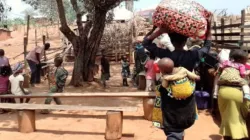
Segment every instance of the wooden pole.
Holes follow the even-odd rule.
[[[48,79],[47,77],[48,81],[48,87],[50,90],[51,85],[50,84],[50,76],[49,78],[50,74],[49,71],[50,73],[50,65],[48,68],[47,67],[45,71],[47,72]],[[43,46],[45,46],[46,38],[46,37],[44,34],[42,37],[43,42]],[[44,48],[44,60],[46,63],[47,60],[46,51]],[[43,71],[44,71],[44,70],[43,69]]]
[[[216,29],[217,25],[216,27],[216,22],[214,22],[214,31],[216,35],[217,33],[217,27]],[[215,35],[215,41],[219,40],[218,39],[217,35],[216,37]],[[216,50],[218,53],[218,45],[216,45]]]
[[[230,25],[234,24],[233,23],[232,18],[230,18]],[[233,32],[233,28],[231,26],[230,31],[231,34]],[[229,39],[232,40],[232,36],[230,36]]]
[[[221,39],[222,43],[221,44],[223,48],[224,46],[224,21],[225,23],[224,18],[221,18],[221,35],[222,33]]]
[[[44,35],[42,36],[43,42],[43,47],[45,44],[46,40],[46,36]],[[44,61],[46,62],[47,61],[46,52],[44,49]]]
[[[27,50],[28,38],[26,37],[24,37],[24,72],[25,72],[24,76],[24,80],[23,87],[25,88],[29,88],[29,83],[30,79],[27,68],[28,67],[26,59],[27,54]]]
[[[43,44],[44,46],[46,41],[46,36],[44,35],[42,36]]]
[[[244,46],[243,40],[244,42],[244,28],[242,27],[241,30],[241,34],[239,46],[242,48],[243,44]],[[242,10],[241,13],[241,26],[243,26],[244,26],[245,22],[245,10]]]
[[[37,48],[37,29],[35,27],[35,44]]]
[[[24,69],[26,73],[27,70],[27,64],[26,60],[25,62],[27,53],[28,39],[29,35],[30,21],[30,15],[28,15],[27,18],[27,35],[24,39],[24,58],[25,68]]]
[[[30,22],[30,15],[28,15],[27,18],[27,40],[29,35]]]
[[[24,57],[25,67],[25,71],[27,68],[27,64],[25,60],[26,60],[27,53],[27,49],[28,39],[27,37],[24,37]]]

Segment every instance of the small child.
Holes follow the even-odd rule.
[[[121,61],[122,65],[122,72],[123,82],[123,86],[128,86],[127,78],[129,77],[130,73],[129,67],[130,65],[126,57],[124,56],[123,56]]]
[[[244,98],[250,100],[249,88],[248,83],[246,79],[247,77],[250,73],[250,71],[246,69],[245,65],[248,59],[248,54],[242,50],[235,50],[231,52],[229,56],[230,58],[230,60],[225,60],[220,62],[219,68],[217,73],[219,74],[218,85],[239,86],[242,86],[242,89],[244,94]],[[218,87],[219,86],[217,86],[215,90],[217,94]]]
[[[149,55],[150,59],[148,60],[147,61],[145,65],[146,77],[146,91],[150,91],[148,92],[154,91],[155,87],[155,85],[156,75],[154,66],[155,56],[153,56],[150,52]]]
[[[179,100],[184,99],[192,95],[195,89],[195,82],[193,81],[200,80],[200,77],[197,75],[193,73],[182,67],[174,67],[174,63],[171,59],[167,58],[162,58],[158,63],[159,68],[163,76],[162,77],[162,86],[168,90],[169,94],[169,96],[175,98]]]
[[[19,63],[18,63],[14,65],[13,70],[13,74],[9,77],[10,85],[11,93],[15,95],[27,95],[31,93],[23,87],[24,78],[22,74],[23,72],[23,66],[24,68],[23,64]],[[24,102],[23,98],[21,98],[20,101],[20,103],[23,103]],[[30,100],[28,97],[25,102],[26,103],[28,103]]]
[[[61,93],[65,90],[64,89],[68,75],[68,71],[64,68],[62,67],[63,59],[62,57],[57,57],[54,59],[54,63],[55,67],[49,75],[49,81],[51,85],[51,87],[49,93],[50,94],[57,93]],[[57,105],[61,105],[62,104],[60,99],[58,98],[53,98]],[[52,100],[52,98],[48,98],[45,100],[45,104],[50,104]],[[49,112],[49,110],[42,110],[41,113],[44,114],[48,114]]]

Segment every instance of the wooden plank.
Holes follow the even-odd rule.
[[[240,33],[240,35],[245,36],[250,36],[250,33]]]
[[[214,42],[219,43],[240,43],[242,41],[238,40],[216,40],[218,41],[214,40]],[[250,43],[250,41],[244,41],[241,43]]]
[[[94,97],[130,97],[137,98],[150,97],[154,97],[156,96],[155,92],[126,92],[114,93],[110,92],[108,93],[56,93],[51,95],[49,94],[39,94],[21,95],[15,95],[11,94],[7,95],[0,95],[0,98],[40,98],[55,97],[66,98],[75,97],[79,98],[90,97],[96,98]]]
[[[3,109],[21,110],[42,110],[46,109],[53,110],[63,110],[67,111],[71,110],[86,111],[92,111],[90,110],[99,111],[110,111],[108,110],[117,111],[135,112],[136,112],[138,107],[107,107],[91,106],[87,106],[69,105],[54,105],[36,104],[16,104],[4,103],[0,103],[0,108]]]
[[[224,46],[222,46],[219,44],[218,44],[215,46],[221,49],[241,49],[242,47],[243,50],[247,50],[250,48],[248,46],[244,46],[240,47],[238,45],[228,44],[224,44]]]
[[[250,28],[250,25],[242,25],[238,28]]]
[[[241,33],[237,32],[239,33],[217,33],[212,35],[216,37],[217,36],[240,36]]]
[[[241,26],[241,23],[237,23],[237,24],[228,25],[224,25],[223,28],[225,29],[226,28],[237,28]],[[221,29],[223,27],[220,26],[217,26],[212,28],[216,29]]]

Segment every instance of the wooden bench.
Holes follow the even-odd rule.
[[[144,118],[147,120],[151,121],[152,119],[152,113],[154,105],[154,99],[156,95],[156,93],[154,92],[117,92],[101,93],[97,92],[95,93],[63,93],[47,94],[40,94],[22,95],[11,95],[13,94],[7,95],[0,95],[0,98],[45,98],[49,97],[68,98],[92,98],[101,97],[105,98],[110,97],[117,97],[138,98],[143,98],[143,104]]]
[[[36,121],[35,112],[37,110],[42,110],[46,109],[53,110],[65,110],[65,111],[69,110],[86,111],[107,111],[105,137],[106,140],[113,140],[120,139],[122,136],[123,116],[123,111],[130,112],[135,112],[137,111],[137,107],[106,107],[86,106],[66,105],[54,105],[34,104],[18,104],[0,103],[0,108],[5,109],[17,110],[18,130],[23,133],[28,133],[36,131],[36,126],[35,119]]]

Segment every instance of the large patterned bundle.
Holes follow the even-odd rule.
[[[207,28],[207,20],[211,15],[211,13],[205,9],[205,8],[196,2],[189,0],[162,0],[162,1],[158,6],[153,16],[153,21],[155,26],[168,28],[173,31],[189,37],[196,37],[203,38],[206,32]]]

